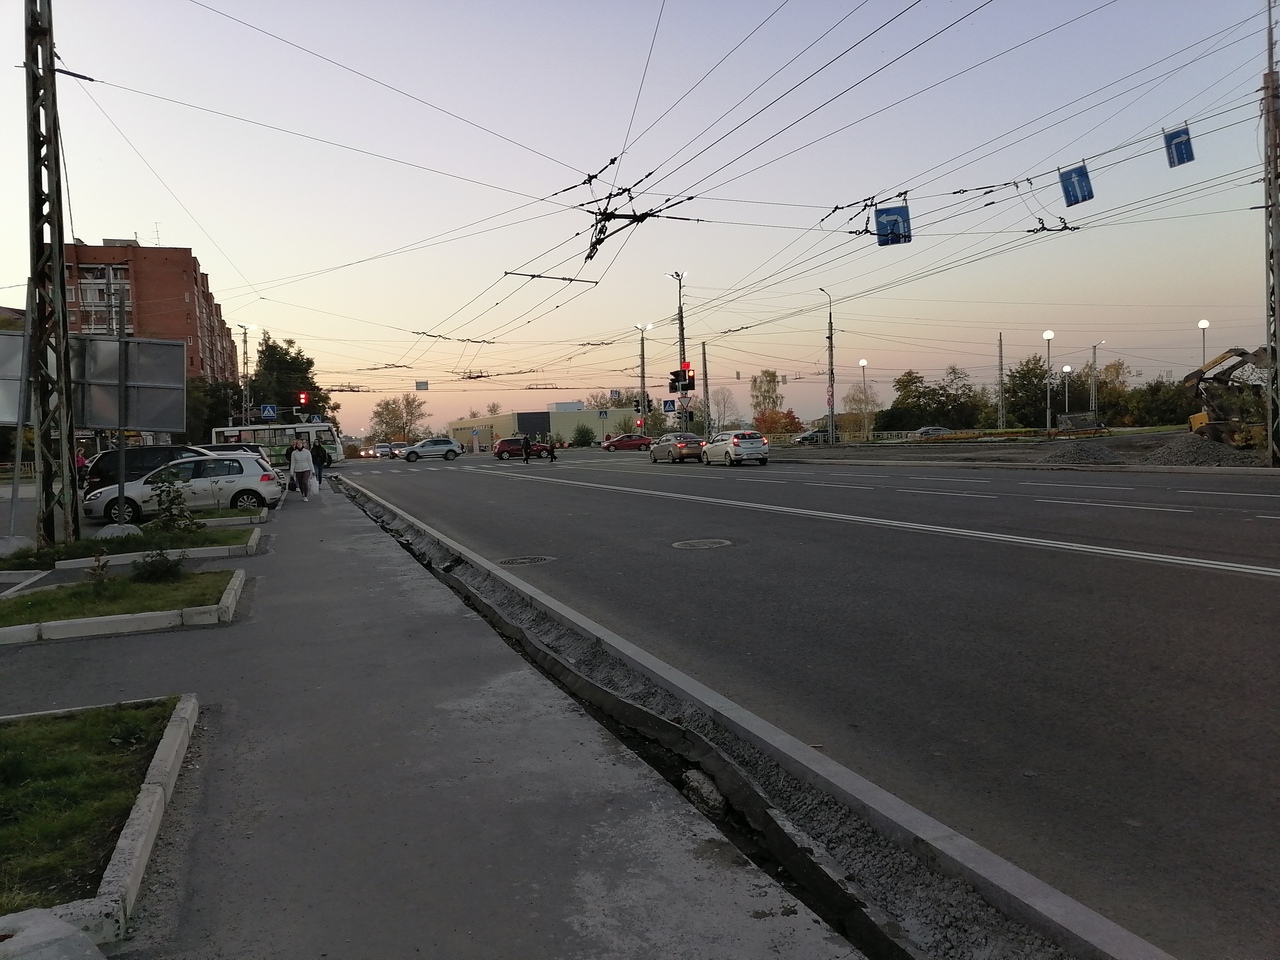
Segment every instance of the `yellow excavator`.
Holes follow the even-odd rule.
[[[1246,368],[1266,369],[1268,360],[1266,347],[1251,352],[1235,346],[1187,374],[1182,380],[1183,387],[1193,392],[1201,401],[1201,412],[1192,415],[1188,421],[1190,431],[1208,439],[1243,449],[1249,449],[1265,444],[1266,424],[1251,421],[1263,398],[1263,386],[1243,375],[1249,372]]]

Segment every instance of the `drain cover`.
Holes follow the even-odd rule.
[[[533,565],[548,562],[556,558],[544,556],[523,556],[503,559],[498,561],[498,564],[504,566],[510,566]]]
[[[672,546],[677,549],[686,549],[693,550],[710,549],[732,545],[731,541],[720,539],[693,539],[673,543]]]

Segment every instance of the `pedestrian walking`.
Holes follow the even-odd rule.
[[[531,450],[531,443],[527,434],[521,437],[521,447],[523,455],[523,460],[526,465],[529,461]]]
[[[322,486],[324,469],[332,463],[332,459],[327,450],[317,438],[310,449],[314,468],[316,487],[318,492]]]
[[[304,502],[308,501],[311,475],[313,471],[314,464],[311,453],[301,438],[296,438],[289,454],[289,464],[292,475]]]
[[[556,453],[556,445],[554,437],[548,436],[549,456],[549,462],[554,462],[557,460]]]

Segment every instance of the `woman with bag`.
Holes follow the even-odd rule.
[[[332,463],[332,459],[328,452],[318,438],[311,447],[311,453],[314,469],[315,479],[317,490],[322,486],[324,469]]]
[[[314,464],[310,450],[306,446],[304,440],[296,438],[289,455],[289,464],[293,479],[302,495],[303,502],[307,502],[310,483],[310,479]]]

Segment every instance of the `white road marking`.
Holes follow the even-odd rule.
[[[1118,559],[1161,563],[1168,565],[1230,573],[1240,573],[1280,579],[1280,568],[1124,549],[1092,544],[1047,539],[865,516],[844,514],[778,505],[729,500],[695,495],[625,487],[543,476],[512,474],[498,474],[514,480],[558,484],[660,499],[676,500],[685,503],[695,502],[744,510],[944,536],[1002,544],[1023,546]]]
[[[1280,520],[1280,516],[1261,515],[1257,515],[1256,518],[1261,519]]]
[[[1034,502],[1052,504],[1081,505],[1085,506],[1163,512],[1190,514],[1194,512],[1190,509],[1159,507],[1089,501],[1059,500],[1038,499]]]
[[[1124,486],[1096,485],[1059,483],[1039,482],[1025,482],[1019,482],[1019,485],[1024,485],[1081,489],[1115,490],[1128,491],[1135,489],[1134,487]]]
[[[788,481],[782,480],[761,479],[747,478],[740,478],[733,478],[739,482],[767,483],[778,484],[784,484]]]
[[[1178,493],[1216,496],[1231,496],[1280,499],[1280,494],[1242,493],[1244,492],[1214,491],[1186,490],[1178,490]]]
[[[870,479],[889,479],[888,475],[876,475],[854,474],[832,473],[831,476]]]
[[[967,483],[989,483],[993,481],[987,479],[944,478],[940,477],[924,477],[910,476],[907,478],[915,481],[938,482]]]
[[[838,484],[815,482],[805,482],[804,485],[811,486],[845,489],[868,490],[872,490],[876,488],[865,485],[858,485]]]
[[[928,495],[961,497],[991,499],[998,499],[998,495],[976,494],[947,491],[923,490],[904,488],[898,488],[897,492]]]

